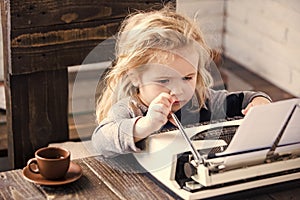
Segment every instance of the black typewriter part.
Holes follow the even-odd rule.
[[[208,121],[201,122],[192,124],[184,125],[184,128],[189,128],[201,126],[213,124],[223,123],[224,122],[238,120],[242,119],[244,118],[240,116],[237,116],[233,117],[228,117],[224,119],[220,119]],[[178,130],[178,128],[176,127],[171,127],[173,128],[162,129],[154,133],[157,133],[155,134],[162,133],[163,133],[171,131]],[[227,127],[229,127],[228,125]]]
[[[187,177],[184,171],[184,166],[185,164],[190,162],[190,157],[191,153],[189,152],[185,152],[181,154],[179,154],[177,155],[177,159],[175,171],[175,180],[182,189],[184,187],[186,182],[192,181],[192,179],[191,177]]]
[[[190,163],[191,159],[193,159],[191,152],[185,152],[181,154],[179,154],[177,155],[177,159],[175,171],[175,181],[177,182],[181,189],[183,189],[189,192],[195,192],[199,191],[204,188],[201,184],[198,183],[190,177],[197,173],[197,169]]]
[[[198,133],[192,137],[191,138],[192,142],[194,140],[214,140],[219,139],[223,140],[228,144],[230,143],[239,125],[231,125],[229,126],[224,126],[216,127],[205,130]],[[215,150],[218,152],[221,150]]]
[[[186,191],[192,192],[196,192],[203,188],[203,186],[198,183],[191,178],[191,177],[197,173],[197,169],[191,164],[191,160],[193,160],[193,156],[190,151],[189,151],[177,155],[177,159],[175,171],[175,181],[177,182],[181,189],[188,190]]]
[[[184,172],[186,177],[190,178],[197,173],[197,168],[193,166],[190,162],[186,162],[185,164],[184,162]]]

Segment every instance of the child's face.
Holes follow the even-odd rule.
[[[139,96],[142,101],[148,106],[152,101],[156,97],[163,92],[171,94],[177,100],[173,103],[172,110],[173,112],[177,111],[191,99],[195,91],[196,84],[197,78],[197,68],[179,56],[175,55],[174,59],[168,62],[169,63],[164,65],[160,64],[150,64],[146,69],[139,77]]]

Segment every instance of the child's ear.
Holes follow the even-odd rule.
[[[140,80],[137,74],[131,73],[129,75],[129,79],[130,79],[133,85],[133,86],[138,88],[140,84]]]

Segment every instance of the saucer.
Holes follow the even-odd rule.
[[[23,177],[27,180],[34,183],[42,185],[51,186],[63,185],[69,183],[73,182],[79,179],[82,175],[82,170],[80,166],[79,165],[72,162],[70,162],[70,166],[65,177],[60,179],[54,180],[49,180],[45,178],[39,174],[31,172],[28,166],[24,167],[23,170]]]

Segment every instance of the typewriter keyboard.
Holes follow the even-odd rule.
[[[205,130],[198,133],[191,138],[191,140],[210,140],[219,139],[223,140],[228,144],[229,144],[234,135],[236,131],[239,126],[237,125],[233,125],[235,126],[230,126],[218,127]]]

